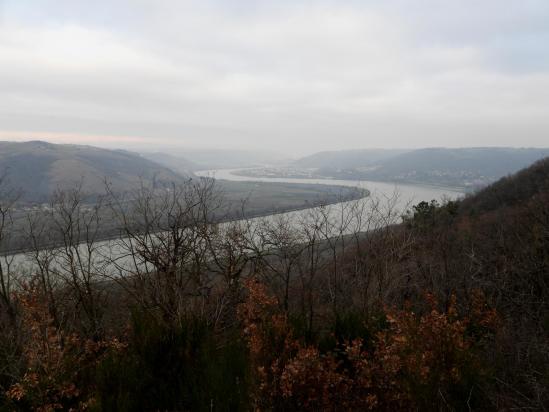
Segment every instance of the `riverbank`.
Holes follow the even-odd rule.
[[[214,216],[214,221],[220,224],[241,219],[251,219],[297,212],[318,207],[356,200],[369,196],[369,191],[354,187],[335,185],[323,185],[311,183],[304,184],[296,183],[279,183],[275,182],[258,185],[252,182],[238,182],[220,181],[216,184],[227,205]],[[27,228],[25,226],[28,222],[26,215],[20,214],[14,223],[10,245],[2,245],[0,252],[1,257],[26,254],[34,249],[28,245],[25,233]],[[105,209],[100,218],[104,228],[102,232],[96,233],[94,243],[109,242],[120,238],[120,231],[110,215],[109,211]],[[54,248],[62,245],[62,240],[42,244],[48,248]]]
[[[352,182],[363,181],[377,182],[398,185],[410,185],[419,186],[427,188],[439,189],[467,193],[474,191],[474,187],[465,186],[423,181],[419,180],[387,179],[383,179],[372,177],[365,179],[360,175],[347,175],[329,176],[315,173],[314,171],[304,170],[295,171],[293,170],[288,171],[281,169],[267,169],[248,168],[244,169],[234,169],[231,173],[236,176],[253,179],[282,179],[295,180],[299,179],[324,180],[326,181],[341,180]]]

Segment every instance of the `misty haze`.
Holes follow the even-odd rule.
[[[152,0],[0,0],[0,411],[474,411],[548,410],[549,404],[549,3],[545,0],[292,1]]]

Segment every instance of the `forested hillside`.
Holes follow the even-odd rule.
[[[220,225],[211,220],[212,212],[223,202],[212,181],[204,180],[180,186],[175,193],[158,198],[142,190],[128,209],[116,195],[104,203],[119,224],[120,238],[115,240],[109,254],[98,250],[93,239],[97,223],[88,210],[56,204],[48,221],[35,222],[33,237],[34,250],[28,254],[35,270],[25,274],[1,259],[0,284],[0,397],[4,410],[314,410],[423,410],[545,410],[549,404],[549,158],[460,201],[417,203],[402,219],[394,209],[395,201],[372,198],[313,209],[306,219],[295,221],[283,214],[271,219],[246,220]],[[64,247],[58,250],[42,243],[42,234],[53,231],[66,234]]]

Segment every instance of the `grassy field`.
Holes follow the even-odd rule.
[[[218,181],[218,185],[228,203],[233,210],[239,210],[243,204],[246,215],[253,216],[281,212],[311,207],[359,198],[369,194],[363,190],[351,187],[316,184],[304,184],[261,182],[240,182]]]
[[[359,198],[368,195],[366,191],[350,187],[308,184],[242,182],[216,181],[216,188],[220,193],[223,199],[223,208],[215,213],[215,218],[223,221],[247,217],[255,217],[307,208]],[[31,209],[19,208],[13,212],[8,231],[10,236],[0,244],[0,253],[4,254],[28,250],[31,246],[28,238],[29,228],[29,216],[34,216],[30,221],[35,221],[38,216],[46,217],[49,212],[45,209],[48,205],[37,205]],[[118,235],[119,231],[118,223],[113,219],[112,214],[108,207],[103,207],[100,212],[101,228],[98,232],[96,240],[104,240]],[[93,205],[85,201],[85,208],[89,208]],[[57,243],[57,240],[52,238],[50,242]]]

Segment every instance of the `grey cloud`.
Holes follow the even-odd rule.
[[[298,152],[350,147],[465,145],[547,145],[549,98],[549,29],[544,23],[549,17],[549,6],[546,1],[444,0],[368,2],[360,1],[243,2],[211,1],[126,0],[86,2],[68,1],[19,2],[10,0],[1,3],[0,38],[0,117],[4,131],[62,132],[143,137],[151,142],[165,141],[191,146],[268,148]]]

